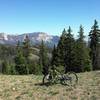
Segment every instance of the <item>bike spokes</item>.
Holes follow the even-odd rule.
[[[45,84],[49,83],[50,84],[56,84],[60,83],[64,85],[72,86],[76,85],[78,81],[78,77],[77,77],[76,73],[72,72],[68,72],[67,74],[58,74],[54,75],[50,73],[44,76],[43,79],[43,85],[45,82]]]
[[[76,85],[78,81],[78,79],[77,75],[73,72],[69,72],[65,75],[66,79],[67,80],[65,80],[67,85],[72,86]]]

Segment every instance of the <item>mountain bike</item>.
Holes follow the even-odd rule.
[[[77,84],[78,82],[78,77],[76,73],[74,72],[68,72],[65,74],[60,72],[56,70],[54,71],[49,71],[49,73],[48,74],[43,76],[43,81],[42,79],[43,83],[43,84],[47,84],[47,83],[51,84],[55,84],[60,83],[63,85],[73,86]],[[55,71],[55,75],[54,73]]]

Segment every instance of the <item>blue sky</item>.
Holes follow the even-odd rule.
[[[65,28],[67,29],[69,25],[70,25],[73,31],[73,35],[74,33],[76,35],[79,29],[80,24],[82,24],[84,28],[85,34],[87,35],[90,30],[90,29],[93,24],[94,18],[95,20],[96,18],[100,25],[100,0],[0,0],[0,32],[3,32],[11,34],[20,34],[30,32],[46,32],[53,35],[60,35],[64,27]]]

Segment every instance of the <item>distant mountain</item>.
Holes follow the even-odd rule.
[[[5,44],[14,45],[18,42],[16,41],[20,41],[23,42],[25,38],[26,35],[28,35],[30,40],[31,44],[35,45],[40,44],[42,40],[44,41],[47,46],[51,47],[55,44],[56,46],[59,40],[59,37],[58,36],[48,35],[47,33],[41,32],[35,32],[33,33],[27,33],[19,35],[8,35],[4,33],[0,33],[0,44]]]

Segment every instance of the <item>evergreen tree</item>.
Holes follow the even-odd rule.
[[[66,43],[65,44],[67,33],[65,29],[64,29],[61,36],[57,46],[56,54],[57,52],[56,56],[57,55],[56,57],[58,58],[55,60],[56,65],[59,66],[64,66],[65,64],[65,55]]]
[[[72,31],[70,25],[69,28],[67,32],[67,35],[65,41],[65,51],[64,49],[65,53],[65,59],[64,57],[65,66],[65,72],[70,71],[74,71],[74,64],[75,54],[74,50],[75,46],[75,41],[73,35],[71,33]]]
[[[95,19],[94,24],[95,25],[93,25],[89,34],[90,40],[90,48],[91,50],[90,55],[92,60],[93,70],[95,70],[100,69],[100,65],[97,64],[98,60],[97,57],[98,59],[98,52],[97,54],[98,48],[98,47],[100,44],[99,45],[100,37],[100,32],[98,24],[98,23]]]
[[[53,65],[57,66],[58,65],[57,62],[57,56],[58,58],[57,53],[57,49],[55,45],[54,46],[52,52],[52,56],[51,63],[52,67]]]
[[[40,71],[44,74],[48,72],[48,66],[49,68],[48,63],[48,59],[47,50],[44,44],[44,43],[43,39],[40,46],[39,57],[40,57],[39,60],[40,67]]]
[[[15,63],[15,67],[17,74],[27,74],[28,72],[28,70],[26,64],[25,57],[23,56],[22,49],[20,46],[20,43],[18,41],[17,48],[17,53],[15,59],[14,58]]]
[[[31,51],[30,40],[27,34],[26,36],[23,43],[23,55],[25,58],[25,60],[28,72],[29,73],[30,60],[29,58],[30,56]]]
[[[6,60],[5,59],[2,63],[2,73],[5,74],[7,73],[7,70],[8,64]]]
[[[81,24],[78,34],[79,32],[79,34],[78,38],[76,42],[76,46],[75,57],[76,57],[75,62],[76,70],[77,72],[90,71],[92,68],[91,61],[89,55],[89,50],[86,45],[84,38],[85,38],[84,34],[84,30]]]
[[[41,74],[40,66],[39,65],[37,60],[31,60],[29,66],[29,72],[30,74],[34,74],[36,75],[39,74],[37,75]]]
[[[78,34],[79,33],[77,42],[78,40],[80,43],[84,43],[84,38],[85,38],[84,34],[84,30],[82,25],[81,24],[79,30]]]
[[[100,41],[97,48],[97,69],[100,69]]]
[[[27,34],[26,36],[23,43],[23,53],[26,59],[28,59],[28,58],[30,54],[30,40]]]
[[[13,63],[9,65],[9,67],[8,74],[13,75],[17,74],[16,73],[15,65]]]

